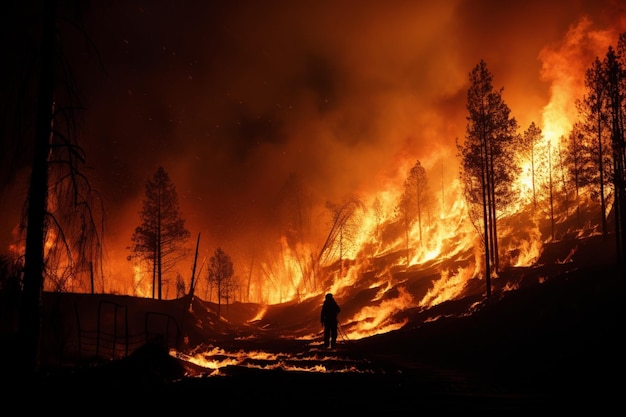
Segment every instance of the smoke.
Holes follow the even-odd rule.
[[[558,139],[562,135],[567,135],[572,126],[572,122],[576,119],[576,100],[582,98],[581,94],[584,89],[585,72],[596,58],[602,58],[608,49],[608,45],[615,45],[619,33],[613,30],[599,30],[593,28],[593,23],[585,16],[578,21],[572,24],[561,43],[547,46],[542,49],[539,56],[542,62],[541,78],[550,83],[550,102],[544,107],[542,124],[544,135],[548,138]]]
[[[78,41],[69,52],[75,66],[86,107],[83,146],[87,151],[90,177],[103,196],[108,218],[107,249],[120,278],[132,276],[131,264],[124,262],[143,198],[145,180],[162,164],[178,189],[182,213],[193,236],[202,233],[202,256],[209,256],[218,245],[240,262],[277,246],[285,223],[278,213],[285,186],[295,177],[306,190],[314,222],[323,230],[325,202],[341,202],[353,194],[369,200],[389,187],[401,185],[408,169],[418,158],[434,178],[451,181],[457,176],[454,141],[465,137],[465,104],[468,73],[483,58],[494,75],[494,86],[505,86],[504,99],[524,129],[531,121],[542,122],[542,112],[554,93],[553,61],[547,57],[570,45],[562,40],[582,18],[590,30],[606,31],[612,44],[625,24],[615,21],[622,6],[612,1],[541,1],[509,2],[483,1],[413,1],[220,2],[160,0],[141,5],[137,2],[91,2],[84,21],[99,56]],[[591,62],[580,62],[581,70]]]

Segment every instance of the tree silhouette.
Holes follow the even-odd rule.
[[[581,197],[581,192],[584,186],[585,169],[589,161],[586,157],[585,136],[583,132],[584,128],[580,122],[575,122],[567,139],[567,152],[565,156],[565,162],[569,177],[574,189],[574,193],[577,215],[577,221],[579,228],[582,224],[582,220],[580,211]]]
[[[155,289],[158,289],[158,299],[162,299],[162,289],[163,275],[173,269],[177,262],[186,255],[186,249],[184,245],[190,236],[190,232],[185,227],[185,220],[180,216],[177,193],[175,187],[164,168],[159,166],[153,177],[146,181],[145,198],[143,202],[143,207],[140,213],[141,225],[136,228],[131,239],[134,244],[131,249],[132,255],[136,258],[147,263],[152,269],[152,297],[155,298]]]
[[[612,174],[614,197],[614,202],[613,210],[615,222],[615,232],[618,258],[622,265],[626,258],[626,149],[624,120],[626,119],[626,39],[626,33],[622,33],[619,38],[617,50],[610,46],[603,63],[606,71],[607,113],[611,136],[611,150],[613,170]]]
[[[517,156],[530,160],[530,171],[531,179],[532,197],[533,205],[537,207],[536,163],[537,165],[536,149],[537,143],[542,139],[542,131],[533,121],[521,137],[520,146],[520,152]]]
[[[584,162],[579,168],[581,184],[589,189],[592,200],[600,202],[600,213],[602,233],[606,236],[608,232],[607,223],[607,188],[611,186],[609,181],[611,164],[610,145],[610,132],[607,120],[606,104],[607,100],[606,81],[606,72],[602,63],[597,56],[590,68],[585,71],[585,96],[576,102],[580,121],[580,146],[568,149],[570,153],[582,154]]]
[[[210,286],[215,286],[217,291],[218,311],[218,316],[220,313],[222,297],[228,300],[230,292],[233,287],[232,278],[234,274],[234,269],[232,261],[229,255],[226,254],[221,247],[218,247],[210,259],[209,266],[207,273],[207,279]]]
[[[418,159],[409,172],[404,184],[404,192],[401,198],[401,205],[400,210],[404,218],[407,250],[407,265],[410,258],[410,249],[409,234],[412,224],[417,220],[418,227],[420,246],[423,239],[423,215],[430,201],[430,194],[428,180],[425,170]]]
[[[321,265],[330,260],[334,259],[336,255],[343,267],[344,254],[349,246],[353,241],[358,230],[358,225],[356,221],[355,215],[358,209],[363,209],[363,203],[355,197],[351,197],[339,205],[331,202],[327,202],[326,207],[331,215],[331,225],[329,233],[320,251],[317,264]]]
[[[607,235],[607,208],[612,200],[617,255],[619,263],[623,265],[626,255],[626,149],[624,120],[626,120],[626,32],[619,35],[617,49],[610,46],[603,60],[596,58],[585,74],[585,95],[577,104],[580,119],[582,144],[588,155],[588,162],[580,169],[582,184],[589,186],[592,199],[600,200],[601,221],[603,234]],[[613,192],[604,189],[612,186]]]
[[[461,169],[461,177],[470,215],[483,241],[485,254],[485,273],[487,297],[491,295],[491,271],[497,272],[498,266],[497,216],[498,210],[514,201],[511,185],[513,179],[519,170],[511,164],[514,139],[516,139],[517,121],[509,115],[510,111],[502,98],[503,87],[496,92],[492,87],[492,75],[483,59],[469,74],[470,84],[467,97],[468,121],[465,144],[456,143],[462,160]],[[480,215],[477,210],[482,210]],[[482,221],[482,232],[480,225]]]
[[[54,61],[55,43],[54,38],[56,9],[54,2],[48,2],[44,11],[41,66],[39,84],[39,95],[32,167],[28,200],[25,256],[23,286],[23,298],[20,317],[20,342],[26,365],[34,371],[39,367],[39,352],[41,295],[44,279],[44,245],[47,226],[46,215],[48,200],[48,167],[47,160],[50,149],[49,139],[51,131],[51,118],[54,89]]]
[[[3,97],[2,137],[13,138],[16,145],[1,152],[3,175],[2,180],[11,180],[14,172],[25,166],[30,168],[29,186],[22,219],[21,230],[25,236],[21,303],[18,333],[19,350],[25,371],[35,371],[39,368],[41,312],[41,296],[44,288],[59,290],[75,289],[75,285],[86,285],[94,292],[94,272],[100,268],[104,214],[98,197],[84,173],[85,153],[79,145],[78,114],[80,110],[77,88],[70,66],[62,52],[61,43],[63,39],[59,22],[70,22],[74,28],[79,27],[80,7],[60,19],[56,0],[42,2],[42,8],[10,8],[8,20],[32,19],[34,14],[43,19],[32,33],[31,21],[24,25],[26,33],[18,33],[10,39],[10,52],[21,54],[7,59],[16,65],[12,68],[17,73],[13,93]],[[81,271],[90,273],[88,281],[80,282]],[[12,22],[13,29],[22,28],[21,23]],[[18,68],[23,60],[29,61],[25,68]],[[31,55],[26,51],[34,51],[37,56]],[[31,41],[39,43],[36,47]],[[95,220],[100,216],[102,221]]]

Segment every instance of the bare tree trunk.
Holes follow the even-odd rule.
[[[600,199],[601,203],[600,208],[601,215],[602,233],[605,238],[608,234],[608,231],[606,215],[606,203],[605,201],[604,178],[603,146],[602,145],[602,130],[601,119],[602,118],[598,117],[598,124],[597,128],[598,136],[598,146],[599,160],[598,160],[600,184],[599,188],[600,194]]]
[[[198,235],[194,260],[191,279],[188,297],[190,302],[190,306],[193,299],[195,290],[196,282],[196,270],[198,254],[199,249],[200,237],[200,233],[198,233]]]
[[[41,297],[43,287],[44,261],[44,246],[46,234],[46,219],[48,195],[48,167],[47,160],[50,149],[51,124],[53,103],[54,81],[55,28],[56,0],[44,1],[43,27],[41,53],[41,62],[34,153],[28,201],[26,241],[23,286],[23,296],[20,315],[19,335],[20,349],[25,369],[34,372],[39,369],[39,361]]]
[[[551,147],[549,144],[548,151],[548,162],[549,184],[549,196],[551,228],[551,238],[553,242],[555,239],[555,224],[554,207],[553,184],[552,175],[551,152]]]
[[[481,149],[483,162],[481,166],[481,180],[483,207],[483,218],[484,228],[483,233],[485,256],[485,269],[486,291],[486,298],[489,299],[491,295],[491,289],[490,246],[489,235],[488,212],[488,181],[486,161],[488,160],[488,156],[486,140],[484,137],[481,144]]]
[[[159,212],[157,216],[157,237],[156,248],[157,274],[158,296],[158,300],[162,300],[162,238],[161,233],[162,233],[161,210],[161,204],[159,204],[158,209]]]

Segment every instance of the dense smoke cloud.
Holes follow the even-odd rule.
[[[314,205],[322,208],[327,201],[339,202],[353,194],[369,196],[392,184],[401,185],[409,166],[419,159],[426,168],[442,170],[447,182],[457,176],[455,140],[464,138],[466,97],[468,73],[483,58],[494,75],[494,86],[504,86],[504,98],[524,130],[533,120],[541,126],[544,108],[550,103],[555,76],[542,58],[563,47],[569,30],[588,18],[587,30],[607,35],[579,58],[586,61],[568,68],[583,71],[596,55],[601,55],[625,28],[624,7],[614,1],[399,1],[233,2],[209,1],[91,2],[85,17],[87,32],[99,53],[97,57],[84,42],[74,42],[70,52],[86,108],[82,145],[86,149],[92,182],[102,191],[108,214],[107,246],[111,259],[124,259],[132,231],[137,224],[146,179],[162,164],[179,191],[182,213],[193,236],[202,232],[204,250],[208,255],[219,245],[243,261],[253,249],[275,244],[281,228],[277,207],[284,186],[295,176],[306,185]],[[571,75],[582,80],[582,71]]]

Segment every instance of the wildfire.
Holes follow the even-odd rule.
[[[312,222],[319,230],[306,234],[303,230],[297,241],[287,232],[277,232],[275,251],[252,264],[248,270],[238,275],[238,288],[246,288],[249,292],[243,296],[235,295],[230,301],[258,302],[264,306],[295,300],[305,300],[328,291],[349,297],[354,287],[376,289],[376,305],[366,306],[346,320],[343,328],[348,338],[357,339],[401,328],[407,322],[393,320],[395,313],[411,307],[427,308],[462,295],[468,281],[480,275],[483,251],[477,238],[476,226],[469,220],[460,180],[440,175],[436,167],[445,166],[455,169],[453,150],[441,150],[436,154],[419,157],[421,164],[429,175],[433,188],[442,188],[432,193],[436,198],[421,209],[418,219],[410,221],[400,213],[404,182],[416,158],[413,154],[404,153],[391,162],[397,171],[392,176],[396,182],[386,181],[380,189],[356,190],[358,203],[345,222],[330,223],[338,233],[329,235],[326,225],[328,213],[318,206],[311,209]],[[565,145],[563,139],[570,131],[576,116],[575,102],[583,90],[584,69],[591,61],[591,50],[599,56],[616,37],[611,32],[592,32],[590,22],[584,19],[570,30],[561,45],[545,48],[540,55],[543,79],[551,83],[550,99],[541,111],[542,136],[534,146],[534,154],[549,158],[548,163],[534,164],[527,155],[519,156],[522,172],[515,185],[521,197],[518,204],[503,215],[501,228],[504,258],[511,266],[530,266],[539,258],[543,249],[543,240],[538,226],[540,218],[524,219],[523,226],[509,218],[524,212],[532,202],[533,189],[549,184],[551,158],[557,158]],[[300,369],[296,360],[262,352],[228,352],[213,346],[207,351],[184,358],[206,369],[219,369],[246,361],[252,366],[263,366],[255,363],[270,360],[283,369]],[[152,296],[152,272],[141,265],[133,264],[129,273],[128,292],[141,297]],[[416,297],[396,273],[415,274],[426,268],[436,277],[423,297]],[[45,245],[46,257],[58,247],[58,236],[50,230]],[[59,275],[73,259],[61,255],[56,266]],[[64,289],[75,289],[74,283],[81,282],[75,275],[66,278]],[[262,320],[268,309],[262,306],[253,321]],[[461,265],[451,268],[445,262],[451,259],[461,259]],[[324,364],[317,364],[307,369],[324,370]],[[128,268],[128,263],[118,262],[117,269]],[[185,270],[178,271],[186,280],[191,275]],[[170,279],[163,285],[173,288],[174,280]],[[441,137],[431,137],[432,142],[441,142]],[[570,262],[574,250],[562,263]],[[200,286],[205,285],[204,277],[199,276]],[[202,297],[204,292],[198,291],[195,295]],[[46,290],[54,289],[47,283]]]
[[[394,312],[400,311],[411,305],[413,301],[412,295],[400,287],[396,298],[382,300],[379,305],[364,308],[357,314],[348,321],[346,336],[350,339],[357,339],[367,337],[375,334],[384,333],[403,327],[406,321],[394,322],[391,318]],[[382,288],[378,293],[380,298],[385,292]]]
[[[195,366],[192,376],[205,376],[216,377],[226,375],[229,367],[239,367],[253,369],[274,370],[278,369],[291,372],[310,372],[321,373],[328,372],[343,373],[347,372],[356,373],[370,373],[374,371],[369,368],[368,361],[360,359],[348,359],[337,352],[326,352],[311,345],[307,351],[298,354],[278,353],[253,350],[249,351],[241,350],[231,351],[215,346],[208,346],[197,349],[194,353],[187,354],[171,350],[170,355]]]
[[[439,280],[435,282],[433,287],[423,299],[417,304],[421,307],[427,307],[439,304],[444,301],[455,298],[457,295],[461,294],[465,286],[465,283],[472,277],[474,272],[472,268],[461,268],[456,274],[450,275],[449,271],[443,271]]]

